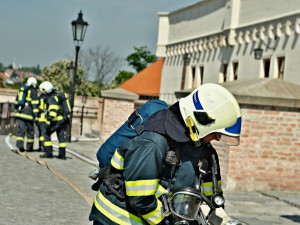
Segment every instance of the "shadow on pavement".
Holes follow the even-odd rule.
[[[281,215],[281,217],[291,220],[291,221],[300,223],[300,215]]]

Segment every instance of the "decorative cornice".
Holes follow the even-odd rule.
[[[256,42],[263,42],[267,40],[267,39],[272,40],[276,38],[281,38],[283,35],[290,36],[293,32],[298,35],[300,34],[300,18],[298,14],[298,17],[281,19],[276,22],[272,21],[268,21],[265,23],[261,23],[247,27],[238,27],[238,28],[220,32],[212,35],[200,37],[200,38],[173,43],[166,45],[166,55],[171,57],[174,56],[186,54],[194,54],[198,52],[206,51],[210,51],[214,49],[222,48],[228,46],[233,46],[237,44],[241,45],[245,43]]]

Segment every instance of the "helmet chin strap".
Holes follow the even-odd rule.
[[[186,124],[189,129],[190,133],[190,138],[191,136],[192,141],[197,142],[200,140],[197,129],[196,128],[191,116],[189,116],[185,118]]]

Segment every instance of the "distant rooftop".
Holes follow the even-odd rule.
[[[122,84],[118,87],[128,91],[139,95],[148,96],[159,96],[160,90],[161,76],[163,64],[163,58],[160,58],[160,59],[156,61],[152,64],[131,78]]]

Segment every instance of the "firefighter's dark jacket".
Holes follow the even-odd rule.
[[[39,101],[36,89],[34,87],[30,86],[29,86],[27,91],[26,102],[24,108],[23,106],[21,110],[18,110],[18,103],[17,99],[20,97],[18,95],[22,93],[20,91],[16,97],[15,106],[15,117],[18,118],[25,120],[31,120],[29,121],[37,120],[38,118],[39,108],[38,110]]]
[[[59,93],[61,94],[56,93],[56,91],[52,91],[48,96],[47,94],[46,103],[48,107],[47,121],[52,122],[58,121],[63,122],[64,120],[64,112],[66,112],[70,113],[71,111],[69,104],[65,105],[66,104],[62,104],[60,97],[62,95],[64,95],[64,93]],[[67,98],[66,101],[68,102]]]
[[[126,199],[122,201],[112,194],[107,192],[104,184],[101,184],[90,215],[90,220],[95,220],[103,224],[143,224],[143,220],[150,224],[164,224],[163,208],[160,196],[165,193],[171,176],[171,166],[164,161],[168,150],[177,148],[180,153],[180,158],[181,164],[177,168],[171,183],[171,192],[180,187],[193,187],[197,164],[201,158],[206,157],[210,151],[217,156],[215,151],[211,145],[203,143],[196,147],[194,143],[190,142],[179,142],[171,138],[165,126],[162,126],[169,115],[170,110],[163,110],[153,115],[154,120],[150,121],[151,117],[147,120],[152,124],[144,127],[148,129],[141,135],[122,144],[116,151],[111,160],[111,164],[113,168],[122,172],[125,184],[126,192]],[[212,195],[212,183],[210,178],[206,178],[202,188],[203,192],[208,196]],[[220,184],[221,177],[219,172],[217,178]],[[177,132],[182,129],[181,132],[187,132],[183,129],[178,127]],[[171,136],[176,138],[177,134],[173,133],[173,129]],[[172,126],[176,124],[176,122],[172,122]],[[151,126],[156,123],[157,126]],[[182,141],[185,138],[180,137]],[[218,191],[221,192],[221,186]]]

